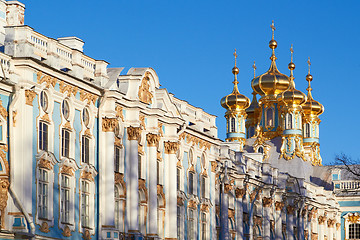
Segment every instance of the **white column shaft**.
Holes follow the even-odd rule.
[[[282,222],[281,211],[276,211],[275,216],[275,240],[281,240],[283,239],[282,232]]]
[[[263,240],[270,240],[270,234],[271,236],[270,229],[271,228],[270,221],[270,207],[265,207],[263,208],[264,212],[264,217],[263,221],[264,233]]]
[[[136,140],[130,140],[130,154],[129,159],[130,165],[127,166],[129,173],[130,187],[129,189],[130,201],[128,201],[128,204],[130,208],[128,214],[130,215],[129,230],[131,231],[135,231],[139,230],[139,221],[138,217],[139,209],[139,203],[138,182],[139,177],[138,174],[138,141]]]
[[[148,233],[151,234],[157,234],[157,217],[158,219],[157,212],[157,161],[157,150],[155,146],[150,146],[152,147],[148,147],[149,161],[149,170],[150,168],[149,175],[148,185],[149,193],[149,228]]]
[[[165,158],[166,166],[167,171],[165,184],[166,188],[166,212],[165,216],[166,220],[165,236],[166,238],[177,239],[177,191],[176,180],[177,182],[176,175],[176,154],[165,154]]]
[[[287,221],[286,225],[287,231],[287,240],[292,240],[294,239],[294,235],[293,226],[294,228],[293,221],[293,216],[294,218],[293,214],[288,214],[287,217]]]
[[[236,239],[239,240],[243,240],[243,205],[242,198],[237,198],[236,201],[236,210],[237,208],[236,217]]]

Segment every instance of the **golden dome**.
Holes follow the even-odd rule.
[[[278,102],[279,102],[286,105],[287,106],[298,106],[304,104],[306,101],[306,95],[300,91],[296,89],[295,88],[295,84],[294,80],[293,71],[295,69],[295,65],[293,62],[293,47],[292,45],[290,49],[291,55],[291,61],[288,65],[289,71],[290,69],[290,84],[289,89],[281,93],[277,98]]]
[[[235,59],[235,65],[232,71],[234,75],[234,82],[233,80],[234,87],[232,93],[226,96],[221,99],[221,106],[228,110],[243,110],[249,107],[250,105],[250,99],[245,96],[239,93],[238,87],[237,84],[238,84],[237,77],[239,70],[236,66],[236,56],[237,58],[236,52],[236,48],[234,53]]]
[[[266,95],[273,95],[275,96],[288,89],[290,82],[288,76],[279,72],[277,68],[276,63],[275,48],[277,47],[277,43],[274,39],[274,32],[275,28],[272,23],[271,27],[273,31],[272,39],[269,43],[269,46],[272,50],[272,54],[270,58],[271,60],[271,66],[267,72],[253,79],[251,84],[254,91],[258,94],[262,96]]]
[[[307,100],[303,105],[302,107],[305,115],[312,116],[317,116],[321,115],[324,111],[324,108],[322,104],[321,104],[317,101],[313,99],[311,92],[312,90],[310,82],[313,80],[313,76],[310,73],[310,64],[311,66],[310,59],[308,60],[309,68],[309,72],[307,76],[306,77],[307,82],[308,80],[308,85],[307,92],[308,90]]]

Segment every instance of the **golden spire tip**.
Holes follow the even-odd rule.
[[[308,57],[308,62],[307,60],[308,66],[308,74],[310,74],[310,65],[311,67],[310,57]]]
[[[276,29],[274,24],[274,20],[272,20],[272,23],[270,27],[271,27],[272,31],[272,40],[274,40],[274,32]]]
[[[256,76],[256,70],[257,68],[255,64],[255,59],[254,62],[252,66],[252,67],[254,70],[254,79]]]

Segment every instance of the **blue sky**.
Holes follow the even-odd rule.
[[[355,158],[360,156],[358,149],[360,131],[357,123],[359,122],[358,98],[360,61],[357,60],[360,54],[359,1],[216,1],[128,1],[116,0],[100,1],[88,0],[32,1],[23,1],[26,6],[25,23],[44,35],[54,38],[69,36],[77,36],[85,41],[84,53],[96,59],[103,59],[109,62],[111,67],[153,67],[158,74],[161,85],[176,96],[217,116],[219,138],[225,139],[225,129],[224,110],[220,105],[220,99],[231,92],[233,77],[231,70],[233,66],[233,49],[237,48],[239,73],[239,91],[251,98],[251,80],[253,76],[252,63],[256,61],[257,75],[266,72],[270,64],[269,59],[271,52],[267,44],[271,38],[270,20],[275,20],[276,31],[275,35],[278,45],[276,52],[278,69],[283,73],[288,74],[287,64],[290,60],[289,46],[294,45],[295,81],[297,89],[306,92],[307,58],[311,56],[313,81],[313,97],[325,106],[325,112],[321,115],[320,136],[322,157],[325,164],[333,161],[334,155],[343,152]]]

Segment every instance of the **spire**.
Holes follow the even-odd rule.
[[[232,70],[232,72],[234,75],[234,80],[233,82],[234,86],[233,93],[239,93],[237,83],[238,85],[237,75],[239,72],[239,70],[237,66],[236,67],[237,56],[236,49],[235,49],[233,54],[235,59],[234,66]]]
[[[311,93],[312,89],[311,86],[311,82],[313,79],[313,77],[310,72],[311,63],[310,61],[310,57],[308,57],[308,62],[307,60],[308,66],[308,73],[306,77],[306,79],[308,82],[308,88],[306,89],[308,92],[308,98],[311,99],[312,99],[312,95]]]
[[[254,79],[256,76],[256,70],[257,68],[255,64],[255,59],[254,61],[254,65],[253,63],[252,67],[254,71]]]
[[[272,50],[272,54],[270,58],[273,62],[276,60],[275,51],[276,46],[277,48],[277,43],[275,39],[274,38],[274,33],[276,29],[274,24],[274,20],[272,20],[272,23],[270,27],[271,27],[272,31],[272,38],[270,42],[269,41],[269,46]]]
[[[295,64],[293,62],[293,52],[294,52],[293,48],[293,44],[291,44],[290,53],[291,51],[291,61],[288,65],[288,67],[290,71],[290,89],[296,88],[295,87],[294,78],[293,71],[295,68]]]

